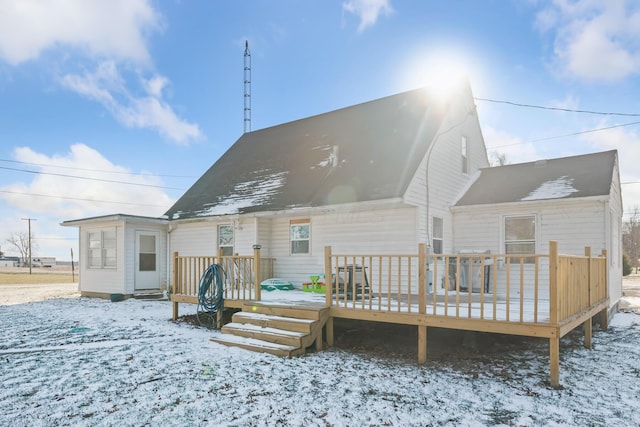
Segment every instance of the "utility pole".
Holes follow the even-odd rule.
[[[37,219],[29,218],[22,218],[20,219],[28,221],[28,242],[29,248],[28,246],[29,252],[29,273],[31,276],[32,272],[32,253],[31,232],[31,221],[35,221]]]

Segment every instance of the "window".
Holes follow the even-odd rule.
[[[443,254],[443,218],[433,217],[432,220],[432,227],[433,239],[432,237],[433,253],[436,254]]]
[[[291,220],[290,225],[291,254],[310,254],[310,223],[308,219],[303,219],[301,220]]]
[[[218,228],[218,247],[222,252],[222,256],[233,256],[234,250],[234,230],[232,225],[219,225]]]
[[[461,168],[462,173],[466,174],[469,172],[468,155],[468,150],[467,139],[464,135],[461,138],[461,157],[462,161],[461,164],[462,170]]]
[[[89,268],[116,268],[117,264],[116,247],[116,227],[107,229],[91,231],[87,233],[88,249],[88,264]]]
[[[536,215],[522,216],[505,217],[504,221],[505,229],[505,254],[535,254],[536,248],[536,242],[535,238],[536,232]],[[534,258],[525,258],[524,263],[534,263]]]
[[[139,252],[139,271],[156,271],[156,235],[139,235],[139,243],[140,247]]]

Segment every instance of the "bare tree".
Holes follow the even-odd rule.
[[[26,266],[28,265],[29,257],[29,247],[30,241],[28,233],[20,232],[15,232],[10,235],[5,241],[17,249],[20,255],[21,259],[21,265]],[[31,238],[31,251],[32,255],[36,251],[37,245],[33,242],[34,236],[32,233]]]
[[[640,255],[640,209],[636,206],[629,217],[623,224],[623,237],[622,235],[623,252],[629,259],[632,267],[636,268],[637,271]]]
[[[507,164],[508,164],[507,158],[505,153],[493,152],[492,152],[490,156],[490,164],[492,167],[499,166],[503,166]]]

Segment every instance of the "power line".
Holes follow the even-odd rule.
[[[521,143],[517,143],[509,144],[498,146],[487,147],[487,149],[494,149],[512,146],[529,143],[533,143],[573,136],[600,131],[629,126],[640,124],[640,121],[628,123],[593,129],[566,134],[549,137],[535,139],[533,140],[525,141]]]
[[[14,194],[18,195],[40,197],[69,200],[84,201],[99,203],[119,204],[124,205],[144,206],[155,207],[159,207],[166,208],[166,206],[164,205],[144,204],[140,203],[124,202],[101,200],[62,196],[58,196],[45,194],[27,193],[11,191],[4,190],[0,190],[0,193]]]
[[[486,98],[474,97],[475,100],[480,101],[495,103],[505,104],[520,107],[540,109],[547,110],[567,112],[587,114],[610,116],[636,117],[640,117],[640,113],[627,113],[607,112],[603,112],[587,110],[571,109],[567,108],[543,106],[531,104],[518,103],[510,101],[501,100],[497,100]]]
[[[155,176],[159,177],[182,178],[195,178],[194,176],[180,175],[161,174],[145,173],[135,173],[120,171],[114,171],[100,170],[88,168],[84,168],[65,166],[37,163],[24,162],[15,160],[5,159],[0,159],[0,162],[16,163],[19,164],[36,166],[47,167],[51,167],[63,169],[67,169],[74,170],[95,172],[115,174],[131,175],[142,176]]]
[[[12,168],[1,166],[0,165],[0,169],[9,170],[28,173],[44,175],[48,175],[71,178],[82,179],[94,181],[123,184],[126,185],[131,185],[164,189],[177,190],[184,191],[185,189],[181,188],[161,186],[159,185],[146,184],[104,179],[95,178],[79,176],[62,174],[55,173],[49,172],[36,171],[25,169]]]

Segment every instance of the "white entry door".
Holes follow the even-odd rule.
[[[136,231],[135,269],[135,290],[154,289],[160,289],[160,281],[158,259],[157,253],[158,249],[159,232]]]

